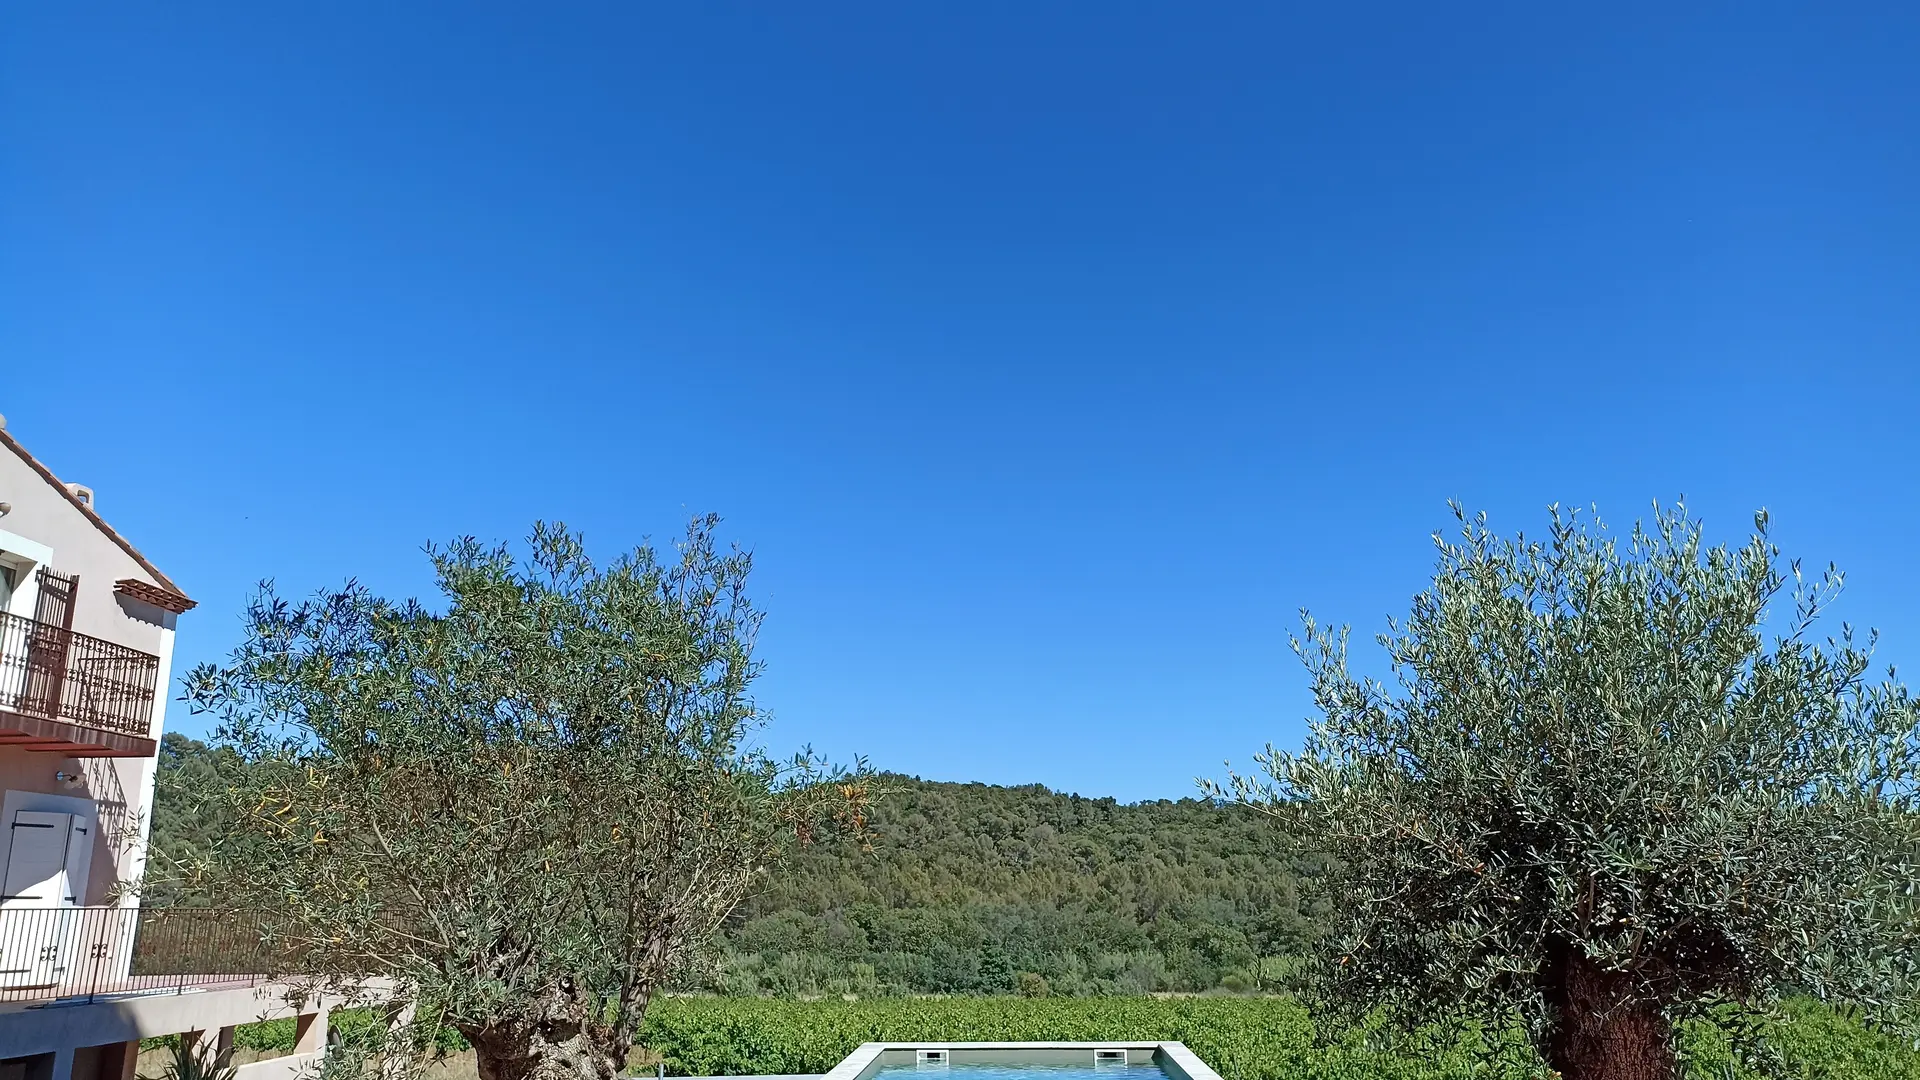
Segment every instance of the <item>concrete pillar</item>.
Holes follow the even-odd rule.
[[[330,1006],[316,1003],[314,1012],[299,1016],[296,1021],[295,1053],[307,1053],[326,1050],[327,1035],[330,1023]]]
[[[223,1066],[231,1063],[235,1036],[235,1026],[228,1026],[213,1030],[200,1030],[184,1032],[178,1036],[188,1045],[204,1051],[210,1049],[215,1061]]]
[[[56,1051],[52,1056],[51,1071],[48,1075],[48,1080],[73,1080],[73,1071],[76,1048],[66,1047]]]
[[[101,1046],[100,1080],[137,1080],[137,1061],[140,1048],[140,1040],[132,1040],[121,1043]]]

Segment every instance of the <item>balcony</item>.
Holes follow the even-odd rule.
[[[60,1001],[70,1003],[263,985],[288,969],[288,951],[268,946],[267,921],[256,914],[199,909],[150,909],[100,907],[0,908],[0,1002]]]
[[[21,616],[0,614],[0,747],[14,746],[24,750],[84,757],[146,757],[155,754],[155,743],[149,736],[160,667],[159,657],[131,648]]]

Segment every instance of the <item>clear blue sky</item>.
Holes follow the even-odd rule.
[[[421,542],[465,533],[509,539],[543,516],[580,526],[603,555],[713,509],[757,555],[772,738],[935,778],[1030,782],[1130,799],[1192,794],[1191,778],[1298,735],[1308,702],[1284,638],[1301,606],[1372,633],[1422,585],[1449,496],[1488,510],[1501,528],[1538,528],[1547,502],[1595,503],[1621,524],[1680,493],[1730,541],[1766,504],[1789,551],[1851,571],[1843,615],[1886,630],[1883,657],[1920,668],[1920,385],[1920,23],[1905,4],[1827,14],[1775,5],[1602,5],[1573,16],[1531,5],[1322,6],[1289,14],[1193,5],[558,5],[13,6],[0,35],[0,403],[15,434],[65,477],[95,485],[103,512],[202,603],[181,625],[179,666],[224,653],[255,578],[299,593],[356,575],[396,595],[424,588]]]

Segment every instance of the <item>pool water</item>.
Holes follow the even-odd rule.
[[[873,1075],[873,1080],[1168,1080],[1168,1074],[1155,1064],[1094,1064],[1090,1062],[1068,1064],[964,1063],[949,1064],[926,1063],[884,1066]]]

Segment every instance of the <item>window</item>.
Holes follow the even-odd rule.
[[[0,614],[10,610],[11,601],[14,593],[16,572],[13,567],[4,563],[0,563]]]

